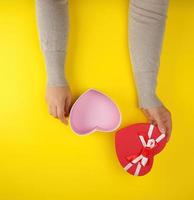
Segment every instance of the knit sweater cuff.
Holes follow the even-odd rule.
[[[64,69],[65,51],[45,51],[44,54],[46,66],[47,76],[47,86],[52,87],[62,86],[66,86],[68,84],[66,80],[64,72],[65,72]]]
[[[138,103],[140,108],[148,108],[160,106],[162,105],[162,103],[158,97],[156,93],[156,89],[157,81],[156,76],[157,78],[156,72],[136,72],[135,74],[135,78],[137,87]]]

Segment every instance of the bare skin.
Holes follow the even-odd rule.
[[[160,107],[155,107],[144,109],[142,109],[144,113],[147,118],[149,123],[154,123],[152,124],[157,125],[161,133],[165,133],[167,136],[168,141],[169,139],[171,134],[172,128],[172,123],[171,114],[169,110],[164,106],[158,106]]]
[[[67,117],[68,117],[70,111],[72,100],[71,92],[70,88],[67,86],[65,87],[47,87],[46,94],[46,101],[48,105],[49,112],[53,117],[57,118],[63,123],[67,125],[68,123]],[[168,109],[164,106],[160,106],[158,107],[154,107],[150,108],[142,109],[143,112],[147,118],[149,123],[153,123],[154,125],[158,125],[158,127],[161,133],[165,133],[167,136],[168,140],[169,140],[172,128],[172,125],[171,114]]]
[[[50,114],[51,115],[56,118],[57,118],[63,123],[67,125],[68,123],[67,117],[68,117],[70,111],[72,99],[71,92],[70,88],[67,86],[63,87],[47,87],[46,92],[46,98],[45,98],[48,105],[48,109]]]

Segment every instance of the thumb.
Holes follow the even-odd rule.
[[[161,119],[157,119],[159,120],[156,120],[159,130],[163,135],[163,133],[166,134],[166,128],[164,124]]]

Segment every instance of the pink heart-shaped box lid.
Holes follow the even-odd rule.
[[[70,112],[70,125],[73,131],[78,134],[80,135],[84,135],[97,131],[107,132],[111,132],[115,130],[120,126],[121,120],[121,116],[120,111],[114,102],[107,96],[101,92],[94,89],[89,89],[80,96],[73,105]]]

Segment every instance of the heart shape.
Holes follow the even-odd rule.
[[[154,156],[159,153],[163,150],[167,142],[167,138],[165,134],[161,134],[157,126],[147,123],[138,123],[126,127],[118,131],[115,135],[115,147],[117,156],[120,163],[127,172],[133,175],[140,176],[147,174],[151,169],[153,164]]]
[[[119,110],[115,103],[107,96],[101,92],[98,91],[94,89],[89,89],[78,98],[72,107],[70,113],[70,125],[73,131],[78,134],[80,135],[84,135],[89,134],[96,131],[108,132],[112,132],[113,131],[119,127],[121,122],[121,115]]]

